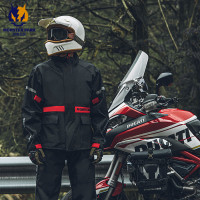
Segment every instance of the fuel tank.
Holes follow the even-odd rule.
[[[138,140],[138,138],[143,139],[149,139],[165,137],[169,137],[174,139],[186,145],[190,148],[194,148],[199,145],[199,141],[194,135],[188,128],[186,124],[196,119],[196,116],[190,112],[178,109],[163,109],[158,112],[148,114],[129,121],[122,124],[107,132],[106,137],[106,142],[105,146],[107,150],[108,149],[117,148],[117,149],[130,148],[134,149],[138,144],[142,142],[142,140]]]

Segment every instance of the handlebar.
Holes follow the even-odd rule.
[[[162,107],[168,107],[170,105],[178,103],[178,98],[175,97],[171,98],[167,98],[163,96],[158,96],[156,100],[156,101],[158,104],[159,105]]]
[[[154,98],[150,99],[147,99],[149,100],[143,102],[143,106],[142,109],[146,111],[147,112],[148,112],[159,109],[163,108],[167,108],[169,105],[176,104],[178,101],[179,100],[175,97],[171,98],[167,98],[163,96],[159,96],[155,95],[157,96],[154,95]]]

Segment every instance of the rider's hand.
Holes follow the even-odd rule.
[[[45,163],[46,159],[45,160],[45,155],[42,148],[41,144],[37,144],[29,150],[29,157],[33,164],[34,163],[36,165],[41,165]]]
[[[91,147],[90,155],[90,159],[91,159],[93,164],[99,163],[102,159],[103,155],[103,149],[102,145],[101,145],[98,143],[93,143]],[[97,157],[97,158],[94,159],[94,155],[98,156]]]

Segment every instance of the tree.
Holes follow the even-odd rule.
[[[82,58],[90,61],[96,65],[102,72],[104,83],[106,87],[108,104],[112,100],[117,88],[119,82],[123,77],[129,68],[139,49],[149,53],[149,61],[145,76],[148,84],[150,93],[155,93],[155,81],[160,73],[168,71],[174,73],[174,86],[170,88],[164,88],[162,93],[168,96],[177,96],[183,98],[179,106],[194,113],[200,117],[200,108],[199,104],[200,94],[200,40],[199,42],[200,34],[200,6],[198,0],[122,0],[104,0],[100,1],[92,0],[57,1],[53,0],[46,1],[42,0],[23,1],[12,0],[12,6],[25,6],[29,16],[28,22],[22,27],[28,29],[35,29],[35,31],[23,33],[17,36],[10,32],[3,31],[3,29],[15,28],[8,19],[8,15],[11,9],[10,1],[2,0],[0,12],[0,23],[1,27],[0,36],[0,131],[0,156],[26,155],[26,142],[23,138],[22,134],[21,115],[21,106],[24,92],[28,77],[31,70],[35,65],[47,59],[46,52],[43,43],[46,40],[45,31],[41,28],[37,26],[39,19],[64,15],[71,15],[78,18],[84,25],[86,32],[86,40],[84,49],[80,54]]]
[[[44,18],[68,14],[78,18],[83,23],[86,30],[86,40],[84,49],[80,54],[82,58],[90,61],[100,68],[107,91],[108,106],[115,93],[119,82],[123,77],[129,68],[135,56],[140,49],[148,53],[150,58],[145,77],[150,88],[149,92],[155,92],[155,80],[161,72],[168,71],[174,73],[174,87],[163,90],[167,96],[176,96],[181,97],[185,100],[180,103],[180,107],[191,111],[199,116],[199,111],[200,79],[198,75],[199,69],[199,12],[200,6],[198,0],[168,0],[164,1],[160,0],[104,0],[100,1],[90,0],[84,0],[64,1],[60,2],[53,0],[47,2],[43,0],[39,1],[34,0],[29,2],[25,1],[20,2],[16,1],[11,2],[13,6],[23,6],[26,2],[26,8],[29,15],[29,21],[22,27],[28,29],[35,29],[35,31],[28,32],[23,36],[16,36],[11,32],[2,31],[9,28],[15,28],[8,19],[11,6],[8,1],[2,0],[0,14],[1,21],[0,22],[2,28],[0,34],[0,61],[0,103],[1,107],[0,112],[0,141],[1,145],[0,150],[1,155],[10,155],[10,152],[16,152],[20,155],[26,155],[26,142],[22,139],[21,118],[21,105],[25,88],[29,74],[33,66],[47,59],[46,52],[43,43],[46,39],[45,32],[42,28],[37,26],[39,19]]]

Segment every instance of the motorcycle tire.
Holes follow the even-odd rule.
[[[108,198],[110,199],[108,200],[128,200],[128,197],[127,199],[125,192],[124,194],[124,190],[122,193],[116,196]],[[72,190],[71,190],[60,200],[72,200]],[[102,195],[100,197],[100,194],[97,198],[97,200],[104,200],[104,199],[106,195],[106,193]],[[104,179],[102,178],[96,178],[95,181],[95,183],[97,183],[102,180]]]
[[[123,191],[120,195],[113,197],[109,198],[109,200],[128,200],[124,192]],[[72,200],[72,191],[71,190],[60,200]],[[97,197],[97,200],[104,200],[105,196],[104,194],[104,197]]]

